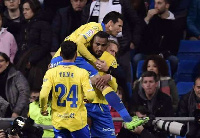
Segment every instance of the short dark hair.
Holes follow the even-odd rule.
[[[10,59],[7,54],[6,54],[2,52],[0,52],[0,56],[4,58],[6,62],[10,62]]]
[[[77,51],[77,47],[76,43],[75,43],[72,41],[65,41],[63,42],[62,42],[60,46],[61,46],[61,52],[63,59],[68,60],[73,59],[75,55],[75,54]]]
[[[98,37],[108,39],[109,38],[109,34],[105,32],[101,31],[100,31],[95,34],[90,42],[90,46],[92,46],[93,43],[95,38]]]
[[[38,13],[41,9],[41,5],[39,1],[37,0],[25,0],[23,4],[28,3],[30,7],[34,14],[34,15],[38,14]]]
[[[107,24],[111,19],[113,22],[114,23],[118,22],[118,19],[121,19],[123,22],[123,18],[122,14],[119,14],[121,13],[114,11],[113,11],[109,12],[109,13],[104,16],[106,17],[104,17],[102,22],[105,24]]]
[[[158,82],[159,79],[155,72],[151,71],[147,71],[143,73],[142,74],[141,78],[142,76],[142,81],[143,83],[143,78],[146,77],[153,77],[156,83],[157,82]]]
[[[158,75],[163,77],[168,76],[169,76],[169,72],[168,71],[169,69],[165,59],[158,55],[150,55],[150,57],[149,55],[145,61],[144,60],[143,68],[143,72],[147,71],[148,63],[150,60],[154,60],[153,61],[156,65],[158,69]]]
[[[144,106],[137,106],[136,108],[136,112],[139,112],[143,115],[150,115],[150,113],[148,109]]]

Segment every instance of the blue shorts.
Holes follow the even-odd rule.
[[[101,104],[87,103],[86,105],[88,117],[91,118],[92,122],[91,129],[90,127],[91,136],[93,137],[110,138],[115,138],[115,130],[111,114],[110,115],[110,110],[108,106],[109,105]]]
[[[89,129],[89,127],[87,124],[85,127],[79,130],[71,132],[70,131],[66,129],[58,130],[54,128],[53,128],[55,136],[55,138],[89,138],[91,137]]]
[[[82,57],[77,57],[75,61],[76,66],[77,66],[84,69],[88,71],[90,75],[90,77],[94,76],[98,74],[98,71],[89,63]],[[57,56],[59,57],[56,57],[51,60],[50,67],[52,68],[57,66],[62,61],[62,57],[61,56]]]

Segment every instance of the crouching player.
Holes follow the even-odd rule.
[[[74,62],[76,57],[77,50],[77,46],[74,42],[70,41],[66,41],[61,44],[61,51],[60,53],[63,59],[63,60],[58,66],[47,71],[43,81],[42,89],[40,93],[40,97],[41,115],[48,115],[47,109],[48,95],[52,89],[52,124],[54,128],[55,137],[58,138],[74,137],[75,138],[79,137],[88,138],[90,137],[90,133],[89,128],[87,124],[87,111],[84,102],[84,98],[91,102],[94,100],[95,93],[89,79],[89,73],[84,69],[77,67]]]

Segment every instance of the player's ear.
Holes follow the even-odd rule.
[[[75,54],[75,60],[77,56],[77,51]]]

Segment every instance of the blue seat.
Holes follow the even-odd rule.
[[[185,40],[181,40],[180,43],[179,48],[179,52],[178,50],[177,56],[179,60],[194,60],[198,59],[196,60],[200,59],[200,41],[195,41]]]
[[[142,74],[143,70],[142,72],[143,63],[144,65],[144,60],[140,60],[138,63],[137,67],[136,76],[138,78],[140,78]],[[166,61],[168,65],[168,67],[169,71],[168,69],[169,73],[170,78],[171,76],[171,68],[170,64],[168,60],[166,60]]]
[[[199,61],[197,60],[179,60],[177,72],[174,78],[176,82],[190,82],[194,81],[195,77],[200,73],[199,71],[200,67],[199,69],[200,65],[200,59]]]
[[[143,70],[142,72],[143,63],[144,65],[144,60],[140,60],[137,65],[136,77],[139,79],[141,77]]]
[[[177,86],[177,87],[179,98],[183,95],[187,93],[193,88],[194,82],[178,82],[176,86]]]

